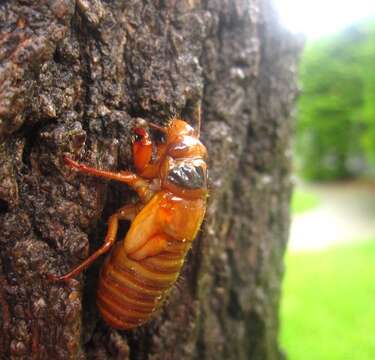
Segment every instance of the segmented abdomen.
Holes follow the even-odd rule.
[[[130,329],[138,326],[147,321],[150,317],[159,307],[162,303],[168,291],[176,280],[183,264],[185,255],[187,248],[179,252],[164,252],[158,255],[149,257],[139,261],[133,260],[127,256],[123,248],[120,243],[108,258],[103,266],[99,282],[97,300],[97,304],[100,312],[105,321],[114,328],[123,329]]]

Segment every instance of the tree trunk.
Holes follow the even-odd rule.
[[[268,0],[179,0],[157,1],[56,0],[30,1],[1,1],[0,8],[0,286],[0,352],[3,359],[276,359],[282,358],[277,339],[282,260],[288,233],[288,205],[291,187],[289,142],[291,129],[290,114],[296,94],[295,71],[299,44],[280,28]],[[197,109],[202,109],[201,139],[209,149],[210,195],[206,219],[177,283],[162,309],[144,327],[131,331],[119,331],[109,328],[98,316],[95,304],[95,290],[100,260],[75,281],[66,284],[49,282],[45,275],[65,273],[101,244],[109,215],[136,196],[126,186],[99,180],[72,172],[62,163],[62,154],[68,153],[77,160],[102,169],[132,169],[131,126],[137,116],[164,125],[171,116],[179,116],[197,126]]]

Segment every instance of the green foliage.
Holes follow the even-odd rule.
[[[361,46],[362,59],[363,67],[361,68],[364,85],[364,103],[362,116],[365,130],[362,137],[362,143],[366,152],[368,161],[375,166],[375,70],[374,66],[375,60],[375,22],[372,23],[368,23],[364,28],[367,35],[367,40]]]
[[[293,214],[300,214],[307,211],[312,209],[318,206],[320,202],[319,198],[316,195],[306,191],[298,189],[297,189],[293,191],[293,192],[291,204],[291,209]]]
[[[375,359],[375,341],[373,335],[375,331],[375,307],[374,303],[375,287],[373,272],[373,265],[375,261],[375,238],[370,241],[361,242],[317,252],[289,254],[286,259],[286,275],[283,286],[283,294],[281,310],[281,342],[290,360],[332,360],[353,359],[370,360]]]
[[[301,62],[300,77],[302,84],[302,94],[299,100],[299,112],[297,124],[296,151],[297,170],[305,179],[320,180],[329,180],[355,176],[367,169],[367,163],[371,162],[375,163],[375,67],[373,66],[375,58],[375,23],[367,23],[354,26],[334,36],[307,45]]]

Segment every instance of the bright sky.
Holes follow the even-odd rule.
[[[375,17],[375,0],[273,0],[280,13],[282,23],[293,32],[306,34],[310,38],[316,38],[328,34],[333,33],[358,20],[371,16]]]

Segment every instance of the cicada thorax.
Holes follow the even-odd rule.
[[[183,197],[191,198],[204,197],[207,192],[207,166],[205,161],[207,157],[207,151],[205,147],[196,136],[191,127],[185,123],[185,128],[180,120],[171,130],[170,140],[167,146],[166,154],[160,170],[160,176],[162,184],[162,188],[166,189]],[[174,134],[172,129],[180,130],[183,134]]]

